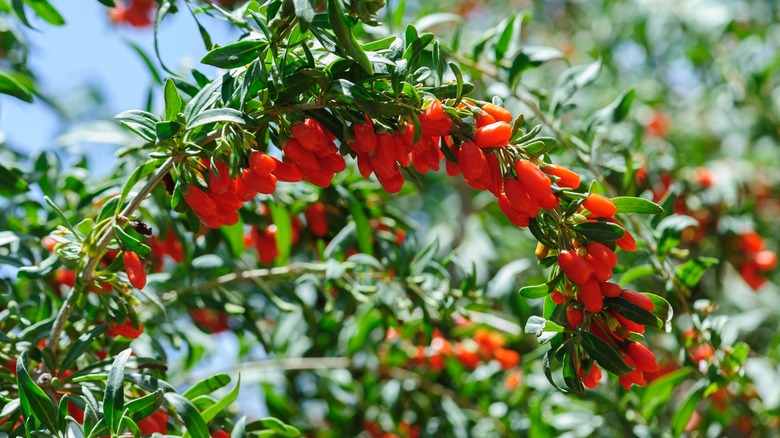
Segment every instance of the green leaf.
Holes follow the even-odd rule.
[[[686,367],[671,372],[656,379],[647,385],[641,392],[639,407],[641,405],[640,412],[646,421],[651,421],[657,414],[660,408],[667,404],[671,399],[675,390],[681,383],[685,381],[692,372],[691,368]]]
[[[165,120],[172,121],[176,120],[182,107],[182,100],[178,92],[175,82],[170,78],[168,78],[165,83],[164,90],[165,112]]]
[[[549,137],[539,137],[530,141],[526,144],[519,145],[522,147],[530,154],[538,156],[541,155],[546,154],[554,149],[557,145],[557,140],[553,138]]]
[[[230,383],[230,376],[222,373],[207,378],[195,384],[182,394],[186,398],[190,400],[202,395],[208,395]]]
[[[642,264],[644,265],[635,266],[625,271],[621,277],[620,282],[621,284],[625,284],[630,283],[637,279],[652,275],[656,272],[655,268],[649,264]]]
[[[690,227],[696,227],[700,224],[693,217],[682,215],[672,215],[663,219],[656,228],[656,233],[660,236],[658,242],[658,254],[661,255],[668,253],[669,250],[677,246],[680,242],[680,238],[683,231]]]
[[[137,44],[129,40],[125,40],[125,43],[133,49],[139,56],[146,66],[152,78],[156,84],[162,84],[163,80],[157,68],[151,59],[144,50]]]
[[[183,437],[204,438],[209,438],[209,432],[206,422],[196,407],[187,399],[178,394],[172,393],[166,393],[165,398],[174,410],[180,415],[188,432]]]
[[[216,123],[220,122],[227,123],[245,124],[246,122],[243,112],[230,108],[217,108],[213,109],[209,109],[201,112],[188,121],[188,127],[191,128],[212,123]]]
[[[268,203],[273,222],[276,226],[276,233],[275,237],[279,254],[279,260],[281,264],[285,264],[289,257],[292,245],[292,221],[290,213],[285,206],[280,203]]]
[[[656,328],[657,329],[664,329],[666,322],[662,320],[652,313],[622,297],[616,297],[612,298],[604,298],[604,304],[615,310],[624,317],[639,324]]]
[[[500,24],[498,26],[503,28],[495,45],[495,58],[497,63],[500,63],[507,51],[514,35],[516,29],[515,24],[517,17],[516,15],[512,15]]]
[[[156,391],[145,395],[129,402],[125,405],[125,409],[128,415],[136,418],[140,420],[147,417],[156,411],[161,406],[164,399],[164,389],[159,389]]]
[[[588,354],[592,358],[605,369],[610,372],[619,376],[622,376],[632,371],[633,368],[624,362],[615,348],[597,336],[580,328],[579,333],[580,344]]]
[[[221,76],[215,80],[208,83],[185,105],[184,111],[185,119],[190,123],[193,118],[201,112],[215,103],[219,97],[222,83]],[[200,78],[202,75],[195,70],[193,70],[193,74],[196,78]],[[208,79],[202,78],[200,80],[206,80]]]
[[[697,285],[708,268],[718,264],[719,260],[715,258],[707,257],[697,257],[699,258],[689,260],[677,267],[676,274],[677,278],[683,282],[687,287],[693,287]]]
[[[619,225],[607,222],[587,222],[585,223],[577,224],[572,227],[575,231],[591,240],[600,242],[617,240],[625,234],[625,230],[621,227]]]
[[[548,47],[541,47],[525,46],[515,56],[510,67],[508,81],[511,88],[515,88],[518,84],[522,74],[526,70],[537,67],[548,61],[555,59],[563,59],[564,55],[559,50]]]
[[[223,398],[203,411],[202,416],[203,420],[208,424],[219,414],[225,411],[238,397],[240,386],[240,375],[234,388]]]
[[[21,173],[17,169],[6,167],[2,164],[0,164],[0,196],[9,198],[15,195],[24,193],[29,190],[29,185]]]
[[[372,64],[350,30],[346,21],[347,14],[345,12],[341,0],[328,0],[327,11],[328,20],[342,50],[344,50],[346,55],[357,63],[366,73],[370,75],[374,73]]]
[[[244,223],[240,218],[237,223],[231,226],[222,226],[220,229],[221,234],[224,236],[229,250],[234,257],[239,258],[243,253],[245,249],[244,242]]]
[[[58,26],[65,24],[65,21],[59,12],[46,0],[26,0],[26,2],[40,18],[53,25]]]
[[[634,98],[635,91],[632,87],[631,89],[626,90],[611,103],[605,107],[595,112],[592,116],[589,123],[588,130],[591,130],[593,127],[601,125],[609,125],[619,123],[627,116]]]
[[[541,298],[545,296],[550,293],[549,288],[547,284],[537,284],[539,285],[525,286],[519,290],[520,295],[526,298],[530,299],[534,299]]]
[[[129,110],[116,115],[115,117],[121,124],[135,133],[148,142],[154,142],[156,135],[156,123],[159,121],[155,115],[146,111],[134,110]]]
[[[97,222],[99,222],[111,216],[120,214],[124,202],[137,182],[143,179],[154,172],[159,166],[158,161],[153,159],[146,162],[142,165],[136,168],[127,180],[124,186],[119,198],[113,198],[108,201],[101,212]],[[109,205],[113,205],[115,208],[109,208]]]
[[[635,197],[622,196],[622,197],[611,198],[612,201],[619,213],[626,213],[649,214],[655,215],[658,214],[662,214],[664,210],[661,206],[649,200]]]
[[[144,256],[151,252],[151,248],[141,242],[136,238],[125,231],[118,224],[114,224],[113,229],[116,238],[120,243],[122,249],[138,253],[139,255]]]
[[[29,103],[33,103],[33,96],[31,92],[27,87],[17,80],[14,76],[21,73],[11,72],[4,69],[0,69],[0,93],[12,96],[16,98]]]
[[[103,401],[104,418],[109,429],[112,433],[121,433],[119,429],[124,409],[124,372],[127,361],[132,351],[129,347],[117,355],[110,369],[106,382],[106,388]]]
[[[556,323],[539,316],[533,315],[527,321],[524,329],[525,333],[532,334],[538,337],[547,332],[561,333],[564,332],[564,328]]]
[[[58,415],[53,402],[40,387],[33,382],[27,370],[28,365],[27,352],[22,352],[17,360],[16,369],[20,401],[25,418],[29,418],[34,417],[48,430],[56,434],[58,430]]]
[[[704,390],[708,386],[708,382],[703,379],[696,382],[689,390],[683,403],[675,413],[672,419],[672,429],[675,436],[680,436],[683,432],[695,409],[697,404],[703,397]]]
[[[23,266],[19,268],[17,274],[18,278],[29,279],[38,279],[46,277],[56,270],[60,266],[60,262],[58,258],[55,254],[51,254],[38,265],[28,266]]]
[[[181,123],[174,121],[160,121],[155,126],[155,133],[157,141],[160,142],[167,140],[173,137],[180,132],[181,132],[184,127]]]
[[[202,63],[220,68],[228,69],[242,67],[257,59],[259,50],[268,44],[266,42],[258,40],[242,40],[221,47],[217,47],[208,52],[201,60]]]
[[[350,215],[355,224],[355,228],[357,237],[358,249],[363,253],[373,255],[373,233],[363,208],[363,204],[359,202],[347,189],[342,186],[336,186],[336,189],[340,196],[347,201]]]
[[[104,323],[103,324],[99,324],[93,329],[90,332],[82,334],[68,350],[63,358],[59,368],[62,370],[69,370],[76,361],[86,350],[101,334],[105,332],[108,326]]]
[[[72,225],[64,214],[48,196],[44,196],[45,201],[54,211],[56,215],[62,222],[62,224],[75,234],[76,234],[76,231]]]
[[[664,322],[664,326],[662,328],[665,332],[670,333],[671,331],[671,322],[673,315],[673,310],[669,302],[662,297],[651,293],[641,293],[651,299],[654,305],[654,308],[652,312],[658,319]]]
[[[555,115],[559,115],[569,108],[567,104],[577,91],[594,81],[598,76],[600,72],[602,64],[600,60],[591,64],[573,67],[565,71],[561,76],[552,97],[551,106],[551,110]]]

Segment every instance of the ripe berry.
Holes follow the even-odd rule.
[[[613,203],[612,200],[600,194],[592,193],[588,197],[582,204],[586,209],[600,217],[612,217],[617,213],[617,209]]]
[[[592,276],[594,272],[594,268],[582,257],[575,251],[564,250],[560,250],[558,257],[558,264],[565,275],[575,283],[580,285],[586,283]]]
[[[623,290],[621,296],[627,300],[649,312],[651,312],[654,310],[655,306],[651,299],[647,296],[637,292],[630,290]]]
[[[544,170],[547,173],[556,176],[561,179],[556,184],[561,187],[571,188],[575,189],[579,187],[580,183],[580,176],[576,173],[564,167],[555,165],[547,165]]]
[[[249,160],[252,171],[258,176],[262,177],[267,176],[275,170],[277,165],[273,157],[264,153],[257,151],[252,151]]]
[[[461,146],[459,153],[458,158],[464,177],[468,180],[476,180],[488,172],[487,161],[484,153],[473,141],[465,141]]]
[[[617,264],[618,260],[617,255],[610,249],[606,246],[600,243],[596,242],[592,242],[586,246],[588,253],[605,265],[612,268]]]
[[[569,325],[572,330],[576,330],[579,325],[583,323],[584,319],[584,314],[582,309],[576,309],[570,306],[566,310],[566,315]]]
[[[130,284],[137,289],[143,289],[146,284],[146,273],[142,262],[138,254],[132,251],[125,250],[123,254],[123,259],[126,271]]]
[[[497,121],[509,123],[513,120],[512,114],[506,109],[497,105],[491,103],[487,103],[480,108],[491,116]]]
[[[520,355],[515,351],[507,349],[502,348],[498,348],[493,351],[493,355],[494,359],[498,361],[501,365],[503,370],[510,369],[515,367],[519,364],[520,360]]]
[[[654,372],[659,370],[659,367],[656,361],[655,355],[651,351],[641,344],[637,342],[628,343],[627,352],[639,369],[646,372]]]
[[[624,290],[620,286],[614,283],[610,282],[604,282],[600,284],[602,295],[605,297],[612,298],[620,296]]]
[[[515,168],[518,180],[525,186],[527,190],[532,196],[537,198],[552,195],[551,182],[547,176],[533,163],[527,160],[519,159],[515,163]]]
[[[328,221],[324,204],[320,202],[316,202],[309,205],[304,212],[309,228],[315,236],[320,237],[326,236],[328,232]]]
[[[598,281],[596,279],[592,279],[587,282],[579,286],[579,293],[580,299],[583,303],[586,310],[591,313],[597,313],[601,311],[603,307],[603,299]]]
[[[484,148],[499,147],[507,145],[511,136],[512,128],[508,123],[499,121],[476,129],[474,141],[479,147]]]

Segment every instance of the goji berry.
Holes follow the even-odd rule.
[[[487,103],[480,108],[491,116],[497,121],[509,123],[513,120],[512,114],[506,109],[500,106],[491,103]]]
[[[586,209],[600,217],[612,217],[617,213],[617,209],[611,199],[599,194],[593,193],[588,196],[588,197],[582,204]]]
[[[592,242],[587,245],[586,248],[589,254],[593,256],[603,264],[611,268],[617,265],[618,260],[617,255],[610,249],[606,246],[598,242]]]
[[[579,325],[583,323],[584,319],[584,313],[582,309],[575,308],[571,306],[566,308],[566,315],[569,326],[572,330],[576,330]]]
[[[627,300],[647,311],[650,312],[654,311],[655,306],[651,299],[647,296],[638,292],[630,290],[623,290],[621,296]]]
[[[527,160],[521,159],[517,159],[515,163],[515,168],[518,180],[524,185],[529,193],[534,197],[538,197],[547,196],[552,194],[551,187],[551,180],[541,171],[537,165]]]
[[[260,177],[265,177],[272,173],[276,168],[277,164],[273,157],[264,153],[257,151],[252,151],[249,159],[250,167],[255,174]]]
[[[508,145],[509,140],[512,132],[512,127],[508,123],[499,121],[482,127],[477,128],[474,137],[474,141],[479,147],[483,148],[500,147]]]
[[[143,332],[143,324],[139,323],[138,328],[134,328],[131,321],[128,318],[124,323],[112,325],[106,330],[106,334],[111,337],[115,337],[120,336],[130,339],[135,339],[139,337]]]
[[[324,204],[320,202],[316,202],[311,204],[305,209],[304,213],[309,228],[315,236],[322,237],[326,236],[328,232],[328,220]]]
[[[126,250],[123,254],[123,260],[128,278],[131,285],[137,289],[143,289],[146,284],[146,273],[142,261],[136,252]]]
[[[279,181],[290,182],[298,182],[302,180],[302,176],[300,171],[294,164],[281,161],[275,158],[274,157],[275,164],[276,162],[276,167],[272,173]]]
[[[520,360],[520,355],[515,351],[502,348],[498,348],[493,351],[493,355],[494,359],[498,361],[501,365],[503,370],[507,370],[515,367],[519,364]]]
[[[565,250],[561,250],[558,255],[558,263],[565,275],[575,283],[580,285],[585,283],[590,280],[594,272],[593,267],[581,256],[575,251]]]
[[[556,184],[561,187],[574,188],[578,188],[580,184],[580,176],[576,173],[564,167],[550,164],[545,167],[544,171],[547,173],[558,177],[559,179]]]
[[[377,147],[377,136],[374,130],[374,127],[372,123],[356,123],[353,127],[355,141],[350,147],[357,152],[366,153],[371,153],[375,151]],[[370,122],[370,118],[366,120]]]
[[[659,370],[660,368],[656,361],[655,355],[643,345],[638,342],[630,342],[627,347],[626,351],[640,370],[647,372],[654,372]]]
[[[598,282],[595,278],[579,285],[579,296],[586,310],[591,313],[597,313],[601,311],[603,307],[603,299],[600,287]]]
[[[484,153],[474,142],[466,140],[460,147],[458,158],[464,177],[469,180],[477,180],[484,174],[488,174],[487,161]]]
[[[624,290],[620,286],[614,283],[610,282],[604,282],[600,284],[601,288],[601,292],[604,297],[612,298],[620,296]]]
[[[320,123],[315,120],[310,118],[306,118],[303,123],[295,124],[291,126],[291,131],[293,136],[304,149],[311,151],[323,148],[327,145],[327,139],[325,133],[325,129]]]

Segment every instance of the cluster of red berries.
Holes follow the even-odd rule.
[[[397,330],[391,328],[386,335],[386,340],[392,342],[401,342],[410,353],[408,364],[415,366],[427,366],[433,371],[437,372],[442,370],[448,357],[456,359],[465,369],[474,370],[481,364],[496,360],[505,371],[518,367],[520,360],[520,354],[513,350],[505,348],[506,340],[504,336],[498,333],[481,328],[477,328],[471,337],[451,342],[435,329],[429,346],[414,345],[409,341],[401,339]]]
[[[290,169],[290,176],[301,175],[294,178],[284,180],[294,182],[302,179],[322,188],[328,187],[336,174],[346,169],[346,162],[334,142],[336,138],[330,131],[314,119],[307,118],[301,123],[293,124],[291,128],[292,138],[288,139],[282,146],[286,162]]]
[[[111,21],[115,24],[126,24],[138,28],[149,27],[152,23],[153,17],[156,4],[154,0],[126,0],[117,3],[117,6],[109,10],[109,14]]]
[[[760,289],[767,281],[765,274],[777,265],[777,254],[770,250],[766,249],[765,241],[758,233],[750,231],[742,234],[738,236],[737,244],[740,250],[740,256],[737,262],[737,268],[742,278],[749,286],[755,290]]]
[[[620,350],[624,362],[635,369],[618,380],[626,389],[633,384],[642,385],[646,383],[643,372],[651,373],[659,369],[653,353],[640,344],[631,340],[631,333],[644,334],[645,326],[633,320],[629,316],[621,314],[620,309],[605,305],[605,298],[622,298],[648,312],[652,312],[655,306],[651,299],[645,295],[629,290],[625,290],[615,283],[608,281],[612,276],[612,271],[618,260],[614,251],[604,244],[597,242],[592,242],[575,250],[560,250],[557,257],[558,265],[566,278],[564,291],[556,290],[552,292],[551,297],[556,304],[566,306],[565,311],[568,324],[572,330],[584,329],[597,336],[611,346]],[[585,387],[594,388],[602,375],[595,363],[586,376],[584,372],[579,373]]]

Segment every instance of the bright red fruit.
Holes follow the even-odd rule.
[[[126,271],[130,284],[137,289],[143,289],[146,284],[146,273],[142,262],[137,253],[125,250],[123,254],[123,259]]]

